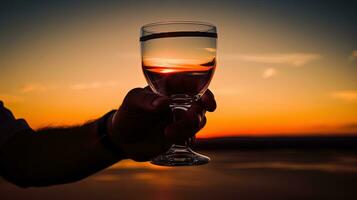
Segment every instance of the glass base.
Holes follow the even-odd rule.
[[[201,165],[206,164],[210,162],[210,158],[206,156],[199,154],[195,152],[190,148],[185,146],[179,145],[173,145],[167,152],[156,157],[150,162],[153,164],[163,166],[188,166]]]

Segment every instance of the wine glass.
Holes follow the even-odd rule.
[[[174,114],[175,121],[175,112],[180,112],[187,111],[193,102],[199,100],[207,89],[215,70],[216,64],[216,50],[217,32],[215,26],[204,22],[180,21],[174,21],[172,22],[161,22],[144,25],[141,29],[141,35],[140,39],[141,45],[142,67],[145,77],[150,87],[156,94],[169,97],[170,101],[170,106]],[[156,157],[151,161],[153,164],[167,166],[186,166],[206,164],[210,161],[209,157],[194,152],[189,146],[189,140],[181,143],[172,145],[170,149],[165,153]]]

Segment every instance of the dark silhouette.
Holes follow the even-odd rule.
[[[310,136],[281,136],[259,137],[226,137],[218,138],[198,139],[195,144],[195,149],[216,150],[250,150],[254,151],[259,150],[279,150],[283,149],[316,150],[337,150],[350,151],[355,152],[357,149],[357,134],[352,134],[348,135],[340,134],[336,133],[336,134],[331,133],[329,136],[320,136],[311,134]]]
[[[109,166],[123,159],[132,159],[138,161],[146,161],[164,152],[176,141],[181,141],[192,137],[205,125],[206,119],[204,115],[206,111],[215,111],[216,105],[213,94],[208,90],[199,101],[193,103],[192,107],[179,119],[173,122],[171,112],[169,108],[169,99],[155,94],[148,88],[135,88],[129,92],[118,110],[109,112],[100,119],[76,127],[51,127],[35,131],[30,128],[25,121],[20,119],[16,120],[10,111],[6,109],[0,100],[0,173],[3,178],[21,187],[38,186],[45,186],[72,182],[80,180]]]

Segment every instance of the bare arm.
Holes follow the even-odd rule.
[[[29,131],[19,133],[11,138],[11,139],[2,149],[2,174],[4,178],[22,187],[31,186],[45,186],[49,185],[73,182],[82,179],[111,165],[123,158],[118,152],[113,152],[107,148],[100,142],[100,138],[97,132],[98,121],[94,121],[81,126],[62,128],[47,128],[35,132]]]
[[[0,149],[0,171],[2,176],[9,181],[21,187],[38,186],[45,186],[73,182],[82,179],[107,167],[124,158],[129,158],[138,161],[146,161],[166,151],[174,141],[190,138],[199,131],[206,124],[205,111],[215,111],[216,105],[213,95],[209,90],[203,97],[201,102],[195,102],[182,119],[173,123],[168,99],[155,94],[149,89],[135,88],[128,93],[118,111],[111,115],[105,123],[101,124],[108,129],[108,137],[115,149],[103,144],[98,131],[98,120],[76,127],[49,128],[36,131],[29,129],[13,135]]]

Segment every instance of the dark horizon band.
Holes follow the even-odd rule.
[[[206,32],[190,31],[181,31],[177,32],[169,32],[157,33],[140,37],[140,42],[145,41],[153,39],[163,38],[176,37],[206,37],[217,38],[217,33]]]

